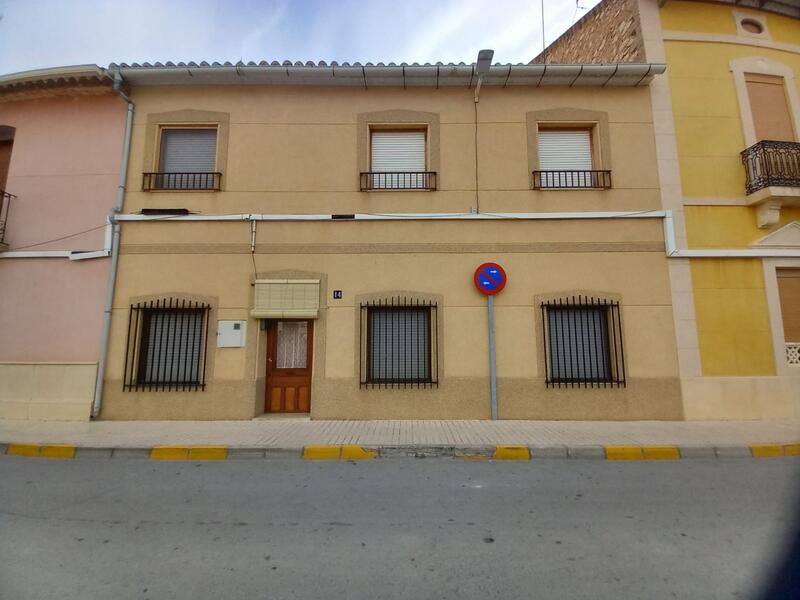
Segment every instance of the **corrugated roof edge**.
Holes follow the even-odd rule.
[[[120,74],[125,81],[133,85],[320,85],[373,87],[378,86],[442,86],[473,87],[477,82],[474,64],[458,63],[418,64],[374,63],[301,62],[279,61],[251,63],[170,62],[109,64],[109,72]],[[647,85],[654,76],[664,72],[667,65],[644,63],[593,64],[549,64],[493,64],[483,79],[483,86],[638,86]]]

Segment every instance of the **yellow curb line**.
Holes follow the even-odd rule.
[[[784,452],[785,456],[800,456],[800,444],[788,444],[784,446]]]
[[[637,446],[605,446],[606,459],[611,460],[643,460],[643,451],[641,447]]]
[[[752,456],[756,458],[768,458],[784,456],[785,450],[784,446],[777,444],[761,444],[750,446]]]
[[[149,457],[152,460],[187,460],[189,457],[189,448],[185,447],[168,447],[155,447],[151,449]]]
[[[336,460],[340,458],[341,454],[341,446],[333,445],[320,445],[316,446],[305,446],[303,449],[303,459],[310,460]]]
[[[228,450],[227,447],[189,447],[189,460],[223,460],[227,459],[227,454]]]
[[[353,460],[372,459],[377,458],[377,452],[373,450],[369,450],[356,445],[345,445],[341,447],[341,459]]]
[[[151,448],[149,459],[154,460],[225,460],[227,457],[227,447],[207,447],[203,446],[193,447],[164,446]]]
[[[643,458],[646,460],[677,460],[681,458],[680,452],[677,447],[672,447],[668,446],[660,447],[653,446],[651,447],[642,447]]]
[[[11,455],[33,457],[38,457],[40,452],[40,445],[20,444],[11,443],[7,447],[6,454]]]
[[[494,460],[530,460],[530,452],[528,446],[496,446],[493,456]]]
[[[74,446],[64,445],[48,445],[44,446],[41,446],[39,456],[42,457],[60,459],[69,459],[74,458],[76,449]]]

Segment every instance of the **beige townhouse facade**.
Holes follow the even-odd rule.
[[[480,81],[474,65],[200,64],[160,65],[111,65],[110,72],[123,80],[135,108],[124,211],[116,217],[122,232],[102,397],[96,407],[100,419],[245,419],[277,413],[308,413],[312,419],[489,419],[491,415],[487,298],[475,288],[475,268],[489,261],[503,266],[508,283],[494,298],[498,417],[502,419],[684,419],[649,86],[665,69],[657,64],[590,66],[493,65]]]

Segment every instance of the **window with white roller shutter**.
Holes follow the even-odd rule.
[[[539,167],[540,171],[553,171],[549,173],[542,173],[542,187],[592,187],[592,181],[591,174],[586,172],[593,170],[591,131],[586,129],[539,129],[538,134],[538,147]]]
[[[214,187],[214,178],[211,174],[215,172],[216,162],[217,128],[162,128],[161,133],[161,142],[159,158],[159,170],[162,175],[159,187],[171,189],[176,188],[202,189]]]
[[[426,132],[422,130],[391,131],[373,130],[371,134],[371,171],[373,175],[373,188],[399,189],[420,188],[428,186],[425,174],[426,168]]]

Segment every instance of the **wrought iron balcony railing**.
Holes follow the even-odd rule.
[[[219,191],[221,188],[221,180],[222,174],[218,172],[153,172],[149,173],[143,173],[143,191],[162,190],[190,190]]]
[[[549,189],[611,189],[611,170],[540,170],[532,172],[532,188],[536,190]]]
[[[436,190],[437,186],[437,172],[362,172],[360,175],[360,191],[383,190]]]
[[[746,191],[748,195],[764,188],[772,186],[791,187],[800,187],[800,143],[792,142],[764,140],[760,141],[741,152],[741,158],[745,168],[746,178]]]
[[[0,245],[5,245],[5,238],[6,228],[11,200],[17,197],[0,189]]]

